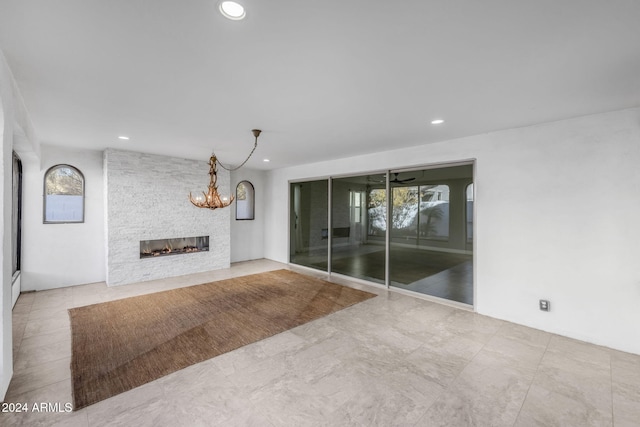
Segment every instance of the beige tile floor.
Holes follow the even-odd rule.
[[[640,356],[619,352],[381,289],[340,281],[377,293],[377,297],[305,325],[188,368],[73,413],[0,413],[0,425],[51,426],[304,426],[308,425],[401,426],[640,426]],[[64,404],[71,401],[70,371],[70,335],[67,308],[280,268],[288,267],[268,260],[234,264],[230,269],[146,283],[110,288],[101,283],[21,295],[13,314],[15,373],[5,402],[37,403],[47,402]]]

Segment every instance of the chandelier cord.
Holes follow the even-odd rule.
[[[228,171],[234,171],[240,169],[251,157],[255,150],[256,150],[258,141],[258,137],[256,135],[255,140],[254,146],[253,148],[246,159],[239,165],[235,167],[226,167],[219,161],[218,160],[218,164],[224,169]],[[212,154],[215,156],[215,153]]]
[[[256,141],[253,145],[253,148],[247,157],[244,161],[234,168],[230,166],[228,167],[227,167],[220,162],[218,162],[218,163],[222,169],[227,170],[231,172],[235,171],[241,168],[244,164],[248,162],[251,157],[258,146],[258,137],[259,137],[261,132],[263,132],[259,129],[252,129],[251,131],[256,139]],[[212,154],[215,156],[215,153]],[[216,158],[217,160],[217,155]]]

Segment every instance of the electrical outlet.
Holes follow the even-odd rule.
[[[547,300],[539,300],[539,307],[541,311],[550,311],[550,302]]]

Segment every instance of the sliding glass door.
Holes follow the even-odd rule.
[[[473,304],[472,267],[472,252],[468,237],[468,188],[472,183],[472,164],[452,167],[392,172],[390,182],[392,199],[390,205],[392,222],[389,257],[390,286],[413,291],[468,304]]]
[[[290,183],[290,262],[312,268],[328,271],[328,245],[328,180],[322,180],[294,183]]]
[[[385,246],[386,220],[386,174],[376,174],[332,179],[332,199],[331,218],[332,222],[331,271],[342,274],[382,284],[385,284],[385,259],[386,255]]]
[[[473,301],[472,259],[473,255],[473,164],[394,171],[295,183],[290,183],[291,203],[290,262],[305,266],[381,284],[472,305]]]

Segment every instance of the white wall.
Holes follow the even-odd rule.
[[[2,140],[2,150],[0,150],[0,196],[3,208],[0,214],[0,244],[1,248],[0,265],[0,290],[1,294],[0,307],[0,397],[4,398],[13,373],[12,362],[11,274],[11,247],[10,238],[11,228],[9,220],[11,216],[11,199],[10,192],[7,186],[12,181],[11,174],[12,126],[13,117],[12,92],[12,80],[11,75],[3,55],[0,54],[0,134]]]
[[[12,200],[12,148],[24,157],[31,155],[36,157],[39,152],[39,145],[19,91],[2,52],[0,50],[0,138],[3,146],[0,152],[0,199],[2,199],[2,211],[0,211],[0,401],[4,398],[13,373],[12,344],[12,277],[11,222]]]
[[[69,149],[42,144],[41,149],[41,159],[23,159],[23,235],[22,290],[42,290],[103,281],[105,280],[105,256],[102,151]],[[83,173],[85,180],[85,216],[84,223],[65,224],[43,224],[43,185],[44,175],[49,168],[58,164],[68,164],[77,168]]]
[[[190,203],[188,198],[189,192],[196,194],[206,189],[209,182],[209,165],[205,162],[111,149],[107,149],[104,154],[107,250],[107,285],[120,285],[230,267],[230,209],[209,210],[197,208]],[[209,235],[210,251],[162,257],[140,259],[140,241]],[[218,187],[221,194],[229,194],[229,171],[218,170]]]
[[[266,179],[265,257],[287,263],[288,233],[288,209],[287,205],[288,181],[336,174],[357,173],[400,167],[426,165],[476,159],[476,200],[475,249],[476,310],[480,313],[618,349],[640,354],[640,271],[637,267],[640,256],[640,223],[637,218],[640,213],[640,166],[640,109],[625,110],[497,132],[422,146],[271,171]],[[551,300],[552,312],[539,312],[538,300],[542,298]]]
[[[230,211],[231,231],[230,235],[231,239],[231,262],[237,262],[264,258],[264,220],[265,214],[264,205],[266,188],[264,184],[266,175],[265,171],[254,170],[245,168],[242,168],[237,171],[231,173],[231,191],[235,196],[235,190],[238,184],[242,181],[248,181],[253,184],[255,192],[255,220],[241,220],[239,221],[235,219],[235,202],[229,207]]]

